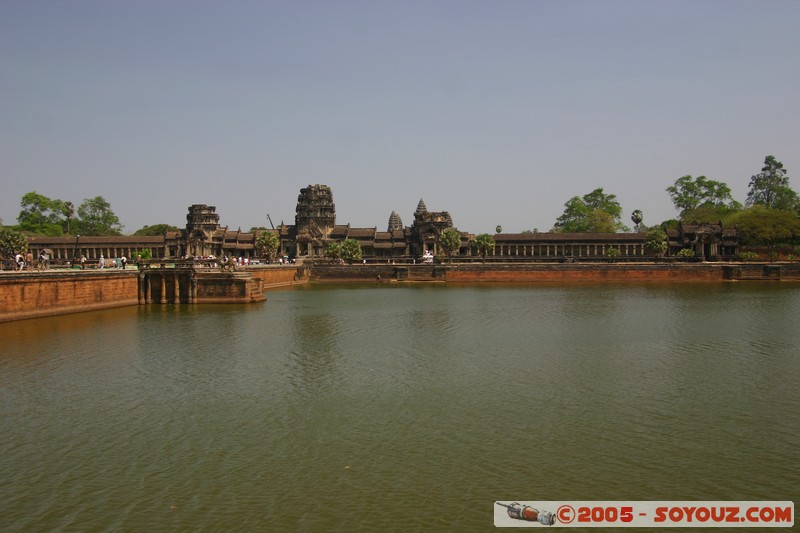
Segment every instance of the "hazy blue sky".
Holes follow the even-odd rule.
[[[765,155],[773,154],[787,166],[795,190],[800,188],[800,0],[524,1],[403,1],[1,0],[0,5],[0,216],[6,224],[16,223],[21,195],[31,190],[78,204],[85,198],[104,195],[129,232],[154,222],[184,226],[187,206],[196,202],[216,205],[222,224],[233,228],[266,225],[266,213],[291,225],[299,189],[309,184],[328,184],[333,190],[338,222],[385,230],[392,209],[410,226],[420,197],[432,211],[449,210],[458,229],[475,233],[551,228],[569,198],[600,187],[619,198],[626,216],[642,208],[646,223],[655,224],[676,214],[665,189],[685,173],[728,182],[738,200],[744,201],[750,176],[760,171]]]

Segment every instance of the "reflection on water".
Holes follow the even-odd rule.
[[[481,530],[491,528],[495,500],[790,500],[800,480],[800,354],[796,335],[800,288],[790,283],[679,285],[421,285],[407,284],[316,286],[271,292],[265,306],[148,306],[0,324],[0,432],[1,522],[3,531],[62,530]]]

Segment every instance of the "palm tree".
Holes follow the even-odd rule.
[[[256,245],[271,262],[274,258],[275,253],[278,249],[280,245],[280,241],[276,235],[270,231],[266,231],[259,234],[256,240]]]
[[[643,214],[641,210],[637,209],[632,212],[631,219],[634,223],[634,231],[641,232],[641,224],[643,220]]]
[[[485,233],[477,236],[474,242],[475,247],[480,254],[482,258],[484,263],[487,254],[489,250],[493,249],[495,245],[495,241],[491,235]]]
[[[440,245],[441,245],[451,262],[452,255],[459,250],[461,242],[461,235],[455,228],[446,228],[441,234],[439,238]]]
[[[74,217],[75,211],[74,204],[70,201],[65,201],[62,205],[62,213],[66,219],[66,233],[70,235],[70,220]]]

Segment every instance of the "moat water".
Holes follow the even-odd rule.
[[[800,496],[800,283],[722,283],[718,284],[520,285],[371,285],[313,286],[268,292],[266,303],[249,306],[144,306],[0,324],[0,531],[485,531],[492,528],[495,500],[795,500]]]

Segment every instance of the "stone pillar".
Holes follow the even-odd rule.
[[[190,283],[190,298],[189,296],[190,302],[188,303],[196,303],[197,301],[197,281],[193,276]]]
[[[149,304],[152,303],[151,280],[151,275],[145,275],[145,303]]]
[[[180,289],[179,276],[177,272],[173,274],[174,280],[174,303],[176,304],[180,303]]]
[[[166,291],[166,272],[164,271],[162,272],[161,273],[161,294],[160,303],[162,304],[166,304],[167,302]]]

